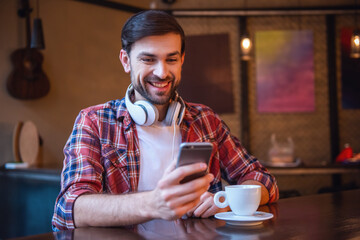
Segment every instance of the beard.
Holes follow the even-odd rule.
[[[171,75],[171,76],[164,79],[160,79],[160,78],[154,75],[150,75],[145,77],[142,82],[144,83],[142,84],[141,85],[141,81],[136,81],[135,77],[134,77],[131,72],[131,81],[132,81],[134,89],[143,97],[149,102],[154,105],[161,105],[168,104],[170,101],[175,95],[176,90],[178,86],[179,85],[175,85],[175,79],[174,75]],[[169,82],[170,86],[170,92],[159,92],[155,94],[155,96],[151,94],[147,86],[152,82]]]

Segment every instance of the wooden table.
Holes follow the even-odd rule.
[[[323,194],[308,196],[284,199],[279,200],[278,203],[262,207],[258,210],[270,212],[274,214],[274,218],[254,227],[237,227],[228,225],[223,221],[214,218],[206,219],[183,219],[175,221],[154,220],[140,225],[118,228],[81,228],[71,231],[63,231],[56,233],[51,233],[26,237],[21,239],[136,239],[255,239],[347,239],[360,239],[360,189],[329,194]]]

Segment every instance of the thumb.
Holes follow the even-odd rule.
[[[173,171],[175,169],[177,160],[175,158],[166,169],[164,173],[164,175],[166,175]]]

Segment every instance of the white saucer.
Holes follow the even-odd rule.
[[[255,215],[246,216],[242,216],[236,215],[232,212],[224,212],[215,214],[215,218],[226,221],[226,223],[230,225],[243,226],[252,226],[261,224],[264,221],[273,218],[273,214],[259,211],[258,211],[253,214]]]

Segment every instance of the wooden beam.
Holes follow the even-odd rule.
[[[338,110],[337,85],[336,76],[337,76],[336,71],[336,50],[335,35],[336,37],[335,28],[335,16],[331,15],[326,15],[326,30],[327,44],[326,42],[327,48],[328,79],[329,97],[329,119],[330,135],[331,157],[332,161],[335,161],[336,157],[339,153],[339,133]]]
[[[249,108],[249,104],[248,81],[249,83],[248,77],[249,73],[248,72],[248,61],[241,60],[241,54],[240,41],[239,44],[239,48],[240,70],[240,84],[241,90],[240,88],[241,96],[241,113],[240,111],[241,117],[241,141],[244,147],[249,151],[251,151],[250,147],[250,125]],[[246,17],[242,16],[240,17],[239,18],[239,34],[240,38],[244,33],[246,33],[247,26]]]
[[[133,6],[126,4],[111,1],[99,0],[74,0],[76,1],[88,3],[110,8],[128,12],[135,13],[146,10],[146,9]]]

